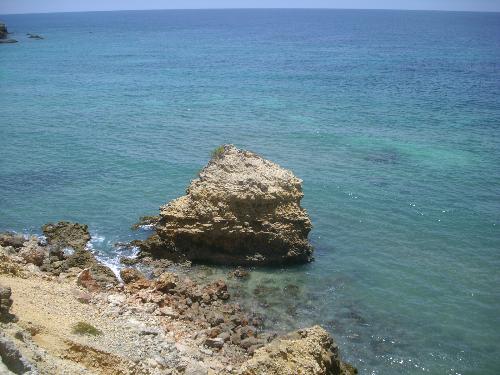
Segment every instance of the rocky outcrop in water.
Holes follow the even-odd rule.
[[[72,248],[75,250],[83,250],[91,238],[87,225],[63,221],[47,224],[42,227],[43,232],[47,239],[47,243],[55,249],[63,249],[67,247]]]
[[[15,43],[18,41],[16,40],[7,38],[9,33],[5,24],[4,23],[0,23],[0,43]]]
[[[47,224],[42,227],[45,236],[46,242],[34,236],[30,238],[13,233],[0,233],[0,246],[4,249],[1,251],[7,255],[12,255],[24,263],[29,264],[36,269],[56,275],[73,270],[77,272],[85,269],[93,281],[99,288],[118,283],[116,276],[112,270],[98,261],[94,255],[87,249],[87,245],[91,238],[87,225],[64,221]],[[0,270],[6,273],[17,274],[16,264],[11,264],[6,257],[4,263],[0,258]]]
[[[85,269],[89,272],[93,280],[99,285],[103,287],[109,284],[117,284],[117,279],[113,271],[108,267],[100,263],[90,251],[86,249],[87,244],[91,238],[87,225],[76,223],[61,221],[62,222],[46,224],[42,228],[50,250],[50,256],[45,261],[41,269],[56,274],[64,272],[72,268]]]
[[[141,249],[156,256],[177,260],[186,259],[196,262],[243,265],[276,265],[308,262],[312,260],[312,248],[307,238],[311,228],[311,222],[306,212],[300,205],[303,194],[301,185],[302,181],[290,171],[249,151],[241,150],[232,145],[225,145],[217,150],[206,167],[199,173],[199,177],[191,182],[186,195],[172,201],[160,209],[159,221],[155,225],[156,234],[141,244]]]
[[[357,374],[357,370],[348,364],[341,361],[337,345],[332,338],[324,329],[319,326],[312,326],[314,327],[297,331],[286,336],[275,340],[264,347],[256,350],[253,357],[245,363],[244,363],[239,372],[240,375],[295,375],[299,374],[306,375],[352,375]]]

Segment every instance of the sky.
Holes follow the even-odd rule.
[[[432,10],[473,11],[500,11],[500,0],[231,0],[95,0],[0,0],[0,14],[60,12],[87,11],[125,10],[148,9],[195,9],[218,8],[334,8],[357,9],[399,9]]]

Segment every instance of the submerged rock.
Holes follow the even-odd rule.
[[[36,39],[40,40],[44,39],[43,37],[37,34],[28,33],[28,35],[27,33],[28,38],[32,39]]]
[[[352,375],[357,374],[357,370],[350,365],[341,361],[337,345],[332,338],[324,329],[319,326],[315,326],[310,328],[297,331],[286,336],[275,340],[263,347],[255,350],[253,358],[244,363],[239,372],[240,375],[295,375],[299,374],[316,375]]]
[[[156,234],[141,245],[141,249],[156,256],[174,259],[186,259],[197,262],[242,265],[276,265],[308,262],[312,260],[312,248],[307,238],[311,228],[311,222],[306,212],[300,205],[303,194],[300,180],[290,171],[249,151],[241,150],[232,145],[225,145],[216,152],[206,167],[200,172],[199,177],[191,182],[186,195],[176,199],[161,208],[159,221],[155,226]]]

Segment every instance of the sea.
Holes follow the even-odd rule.
[[[237,282],[235,297],[248,308],[266,317],[265,328],[281,332],[320,323],[335,337],[343,358],[358,367],[360,374],[393,375],[409,374],[492,375],[500,374],[500,13],[363,10],[176,10],[0,15],[18,43],[0,45],[0,230],[41,235],[41,224],[67,219],[90,225],[93,251],[115,267],[122,252],[112,244],[148,236],[147,230],[132,231],[130,227],[140,216],[157,214],[159,206],[181,195],[218,145],[229,143],[253,151],[293,171],[303,182],[303,203],[315,225],[309,237],[315,248],[315,262],[298,267],[253,269],[250,279]],[[227,274],[226,267],[200,267],[208,278]],[[30,39],[26,33],[40,34],[44,40]]]

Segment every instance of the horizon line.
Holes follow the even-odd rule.
[[[500,13],[500,10],[460,10],[438,9],[414,9],[392,8],[342,8],[334,7],[330,8],[326,7],[289,7],[285,8],[281,7],[236,7],[232,8],[222,7],[215,7],[213,8],[159,8],[137,9],[125,9],[103,10],[85,10],[63,11],[30,12],[8,13],[4,14],[0,13],[0,16],[21,15],[52,14],[77,13],[111,12],[121,12],[144,11],[194,11],[201,10],[205,11],[218,10],[343,10],[366,11],[392,11],[435,12],[486,13]]]

